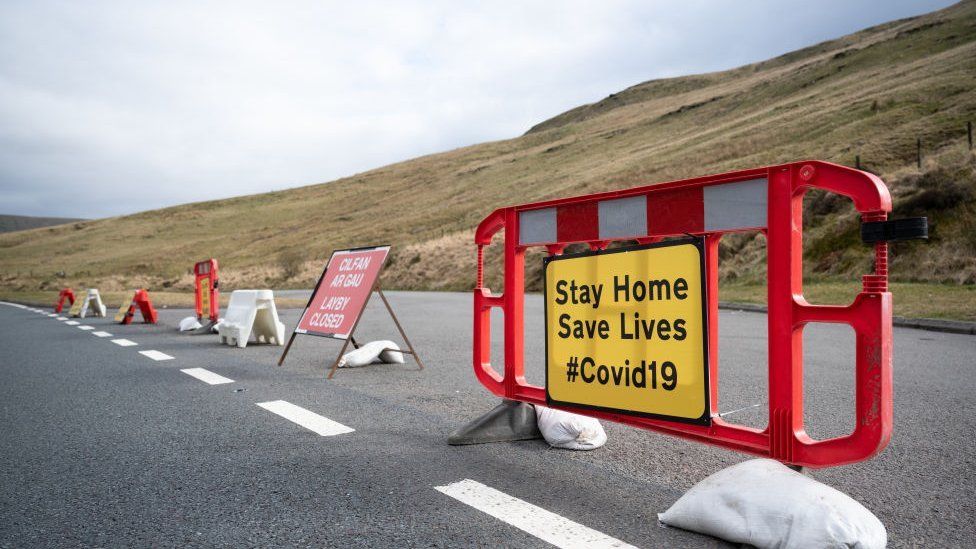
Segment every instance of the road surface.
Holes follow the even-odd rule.
[[[219,345],[217,336],[182,336],[174,327],[189,310],[160,310],[160,325],[114,325],[110,319],[83,319],[76,325],[14,306],[0,306],[0,428],[0,547],[160,545],[241,546],[292,545],[398,547],[547,547],[544,529],[550,525],[566,539],[625,543],[643,547],[724,547],[714,538],[659,526],[656,517],[700,479],[749,456],[606,422],[609,441],[592,453],[555,450],[540,441],[452,447],[445,442],[451,431],[497,404],[471,373],[471,300],[469,294],[390,292],[389,297],[428,368],[420,372],[412,362],[339,371],[331,382],[324,375],[339,349],[339,342],[313,337],[298,338],[283,368],[274,366],[282,348],[257,344],[240,349]],[[895,431],[890,446],[872,462],[813,472],[813,476],[859,500],[885,523],[891,546],[970,546],[974,539],[976,432],[972,393],[976,383],[976,341],[974,337],[895,328]],[[845,327],[816,325],[806,329],[807,424],[814,437],[842,435],[853,426],[853,334]],[[759,427],[765,424],[765,314],[722,311],[720,315],[720,410],[747,409],[726,418]],[[542,381],[542,303],[538,295],[527,297],[526,356],[529,381]],[[375,299],[356,333],[363,339],[398,339],[393,324]],[[290,332],[301,311],[281,311]],[[485,511],[493,502],[508,515],[502,520]],[[449,495],[461,492],[475,499],[471,505]]]

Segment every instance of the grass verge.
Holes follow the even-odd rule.
[[[48,291],[12,291],[0,290],[0,300],[27,304],[37,307],[43,307],[52,308],[58,297],[58,292]],[[194,294],[190,292],[156,292],[150,291],[150,297],[155,308],[185,308],[192,309],[194,305]],[[131,300],[133,292],[129,291],[124,292],[109,291],[100,293],[103,301],[107,308],[109,316],[113,316],[123,302],[127,303]],[[275,301],[277,308],[283,309],[294,308],[303,308],[306,303],[306,299],[284,298],[277,297]],[[220,299],[222,310],[228,306],[229,294],[222,294]]]
[[[914,283],[896,283],[890,283],[890,290],[893,295],[894,315],[911,318],[930,318],[954,320],[976,321],[976,287],[944,284]],[[845,305],[850,303],[861,288],[860,282],[811,282],[804,285],[804,294],[809,303]],[[720,300],[730,302],[766,304],[766,286],[754,284],[720,284]]]
[[[903,317],[976,321],[976,287],[972,286],[896,282],[890,284],[894,299],[894,314]],[[860,284],[853,282],[811,282],[805,284],[804,294],[808,301],[815,304],[848,305],[860,290]],[[719,297],[720,301],[760,304],[766,304],[766,285],[721,283]],[[14,291],[0,290],[0,300],[11,301],[41,307],[52,307],[57,298],[57,292],[47,291]],[[192,308],[194,296],[189,292],[151,292],[151,298],[156,308]],[[123,301],[131,299],[131,292],[109,292],[102,293],[103,300],[113,315]],[[276,306],[282,309],[304,307],[307,300],[277,297]],[[224,293],[221,297],[221,307],[226,308],[229,295]]]

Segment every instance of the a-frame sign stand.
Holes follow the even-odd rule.
[[[399,320],[379,284],[379,274],[389,252],[390,246],[374,247],[335,251],[319,279],[296,328],[291,335],[278,362],[278,366],[282,365],[297,335],[304,334],[345,340],[329,371],[327,380],[333,377],[350,343],[356,348],[361,347],[353,336],[368,302],[374,292],[380,296],[407,348],[403,350],[385,349],[398,353],[411,355],[421,370],[425,369],[423,363],[404,330]]]
[[[379,285],[378,284],[371,290],[379,295],[391,317],[408,350],[401,350],[385,349],[387,350],[412,355],[419,367],[419,370],[423,370],[424,366],[420,358],[402,327],[390,304]],[[336,359],[331,366],[327,379],[331,379],[336,371],[341,359],[351,342],[356,349],[360,347],[353,337],[351,332],[350,337],[346,339]],[[358,328],[358,318],[357,323]]]

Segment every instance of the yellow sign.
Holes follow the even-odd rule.
[[[199,284],[201,299],[201,318],[206,318],[210,317],[211,313],[210,290],[210,277],[200,278],[200,284]]]
[[[74,317],[80,317],[84,302],[88,299],[86,292],[84,295],[80,294],[75,300],[69,310],[69,316]]]
[[[707,327],[705,311],[705,286],[702,239],[691,239],[626,249],[555,256],[547,259],[545,270],[546,335],[547,339],[546,388],[548,402],[593,408],[710,425],[708,394]]]
[[[128,302],[124,302],[120,307],[117,312],[114,318],[114,322],[123,322],[132,304],[132,303]]]

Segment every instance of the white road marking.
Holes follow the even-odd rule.
[[[51,313],[47,314],[48,317],[55,318],[58,316],[56,313]]]
[[[261,407],[310,430],[322,436],[332,436],[356,431],[354,429],[314,413],[308,410],[285,401],[279,400],[256,404]]]
[[[96,329],[92,326],[88,325],[80,325],[76,327],[80,328],[79,329],[87,331],[89,330],[93,330]]]
[[[96,331],[92,332],[92,335],[102,338],[107,337],[112,337],[112,334],[104,331]]]
[[[175,358],[171,356],[156,350],[148,350],[146,351],[138,351],[142,355],[157,361],[171,360]]]
[[[57,316],[56,319],[60,321],[64,321],[68,320],[68,318],[61,316]]]
[[[181,372],[189,375],[210,385],[216,385],[220,384],[233,383],[234,381],[230,379],[211,372],[203,368],[192,368],[188,369],[182,369]]]
[[[67,325],[75,326],[81,324],[77,321],[68,321],[64,323]]]
[[[544,541],[561,548],[630,548],[634,546],[572,521],[561,516],[472,480],[466,479],[448,485],[435,487],[435,489],[457,500],[520,529]]]
[[[120,346],[126,347],[130,346],[134,346],[138,345],[137,343],[127,339],[113,339],[112,342]]]

